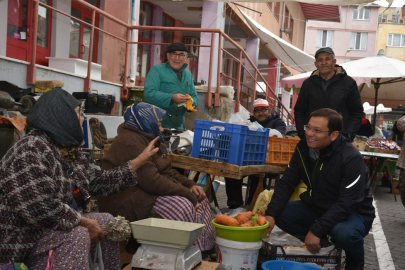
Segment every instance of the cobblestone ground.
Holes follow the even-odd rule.
[[[405,270],[405,208],[402,204],[398,194],[396,203],[393,196],[388,187],[383,187],[377,186],[374,194],[374,198],[381,224],[380,226],[376,225],[370,232],[365,239],[365,270]],[[217,196],[219,207],[222,213],[228,212],[226,201],[225,185],[221,184],[217,192]],[[375,237],[381,238],[385,238],[387,242],[381,241],[383,240],[378,241],[380,248],[377,248],[375,242]],[[245,196],[246,187],[244,185],[243,190],[243,195]],[[243,183],[247,183],[247,178],[245,178]],[[384,242],[388,248],[381,248],[385,246]],[[220,181],[224,182],[222,178]]]

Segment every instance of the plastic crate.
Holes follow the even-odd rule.
[[[269,130],[263,131],[252,131],[246,126],[234,124],[201,120],[195,119],[194,134],[191,156],[193,157],[227,163],[241,166],[252,165],[260,165],[265,164],[267,144],[267,139],[269,134]]]
[[[262,247],[259,252],[260,261],[277,260],[283,260],[301,262],[306,263],[304,262],[309,262],[319,264],[336,264],[336,269],[340,269],[341,264],[342,260],[342,249],[336,248],[331,251],[328,256],[306,255],[293,255],[287,254],[282,246],[272,245],[262,240]]]
[[[300,140],[298,139],[292,139],[273,137],[269,137],[268,139],[266,159],[266,164],[281,165],[288,165],[296,146]]]

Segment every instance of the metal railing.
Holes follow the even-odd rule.
[[[134,26],[122,21],[102,10],[82,0],[72,0],[88,9],[92,11],[92,18],[91,23],[86,22],[41,2],[38,0],[29,0],[33,5],[33,30],[31,46],[32,55],[30,63],[27,69],[27,77],[26,79],[28,84],[35,84],[36,78],[36,46],[38,22],[38,9],[39,5],[61,14],[90,27],[90,32],[89,57],[87,61],[87,75],[84,81],[84,92],[89,92],[91,85],[91,67],[93,53],[94,35],[95,30],[102,32],[125,43],[125,60],[123,75],[123,84],[121,90],[121,95],[128,96],[128,61],[129,45],[134,44],[169,45],[168,43],[163,43],[135,41],[130,41],[130,34],[132,29],[139,30],[164,31],[179,32],[190,32],[211,33],[211,45],[199,45],[187,44],[187,46],[210,47],[210,53],[208,82],[207,80],[208,88],[206,95],[206,106],[220,106],[220,89],[221,67],[222,60],[219,56],[217,63],[217,74],[213,74],[213,68],[215,63],[214,56],[215,38],[217,34],[218,48],[217,55],[225,54],[231,57],[238,65],[237,78],[231,78],[236,84],[236,89],[235,112],[239,112],[239,107],[241,103],[241,91],[242,87],[253,90],[252,103],[256,98],[256,88],[258,76],[264,82],[272,97],[265,91],[266,95],[271,102],[277,100],[280,105],[280,115],[289,122],[292,117],[288,110],[282,103],[261,73],[259,71],[247,54],[244,49],[231,38],[219,29],[199,28],[174,27],[152,26]],[[96,26],[96,14],[99,14],[123,27],[127,30],[125,39],[117,36]],[[226,40],[239,50],[239,54],[237,58],[223,48],[221,43],[223,39]],[[241,80],[242,72],[242,67],[244,70],[244,74],[249,74],[253,79],[253,88]],[[216,91],[212,93],[212,79],[214,75],[217,79],[216,84]],[[243,63],[243,58],[250,64],[254,71],[250,72]],[[214,102],[212,102],[212,94],[214,97]]]

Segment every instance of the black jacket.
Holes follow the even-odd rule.
[[[304,139],[300,141],[283,176],[278,182],[273,196],[265,214],[272,216],[277,220],[277,216],[281,213],[288,201],[295,188],[301,180],[307,185],[308,189],[300,195],[302,201],[313,206],[321,217],[310,227],[310,231],[319,238],[327,234],[338,223],[345,220],[353,213],[357,213],[363,216],[366,222],[371,225],[375,215],[375,210],[372,204],[373,199],[369,193],[369,189],[367,185],[367,168],[358,150],[350,143],[349,139],[340,134],[336,140],[321,150],[319,157],[315,162],[309,155],[309,149]]]
[[[262,121],[259,121],[252,116],[251,116],[249,120],[252,122],[256,121],[265,128],[271,129],[275,129],[280,132],[284,137],[286,133],[286,125],[284,121],[280,118],[278,114],[273,114],[272,112],[266,120]]]
[[[308,123],[311,113],[317,109],[326,108],[330,108],[335,110],[343,116],[343,133],[349,134],[351,138],[354,138],[358,131],[361,122],[363,111],[363,106],[361,100],[359,91],[356,83],[346,72],[341,66],[335,65],[335,75],[328,81],[329,83],[325,89],[323,89],[318,69],[314,71],[309,78],[304,81],[299,94],[294,110],[296,128],[301,139],[305,137],[304,126]]]

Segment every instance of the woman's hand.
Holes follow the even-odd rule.
[[[198,185],[195,185],[190,188],[190,191],[194,193],[198,199],[198,201],[201,201],[206,198],[206,195],[203,189],[203,188]]]
[[[82,226],[88,229],[89,234],[91,242],[91,244],[95,244],[95,243],[99,242],[99,238],[103,238],[105,237],[104,233],[100,227],[99,226],[96,220],[91,219],[84,217],[82,217],[80,224]]]
[[[158,141],[159,137],[156,137],[156,138],[152,140],[142,153],[136,158],[132,160],[131,161],[132,171],[134,172],[141,166],[146,163],[147,160],[153,155],[158,152],[159,148],[154,146],[157,141]]]

